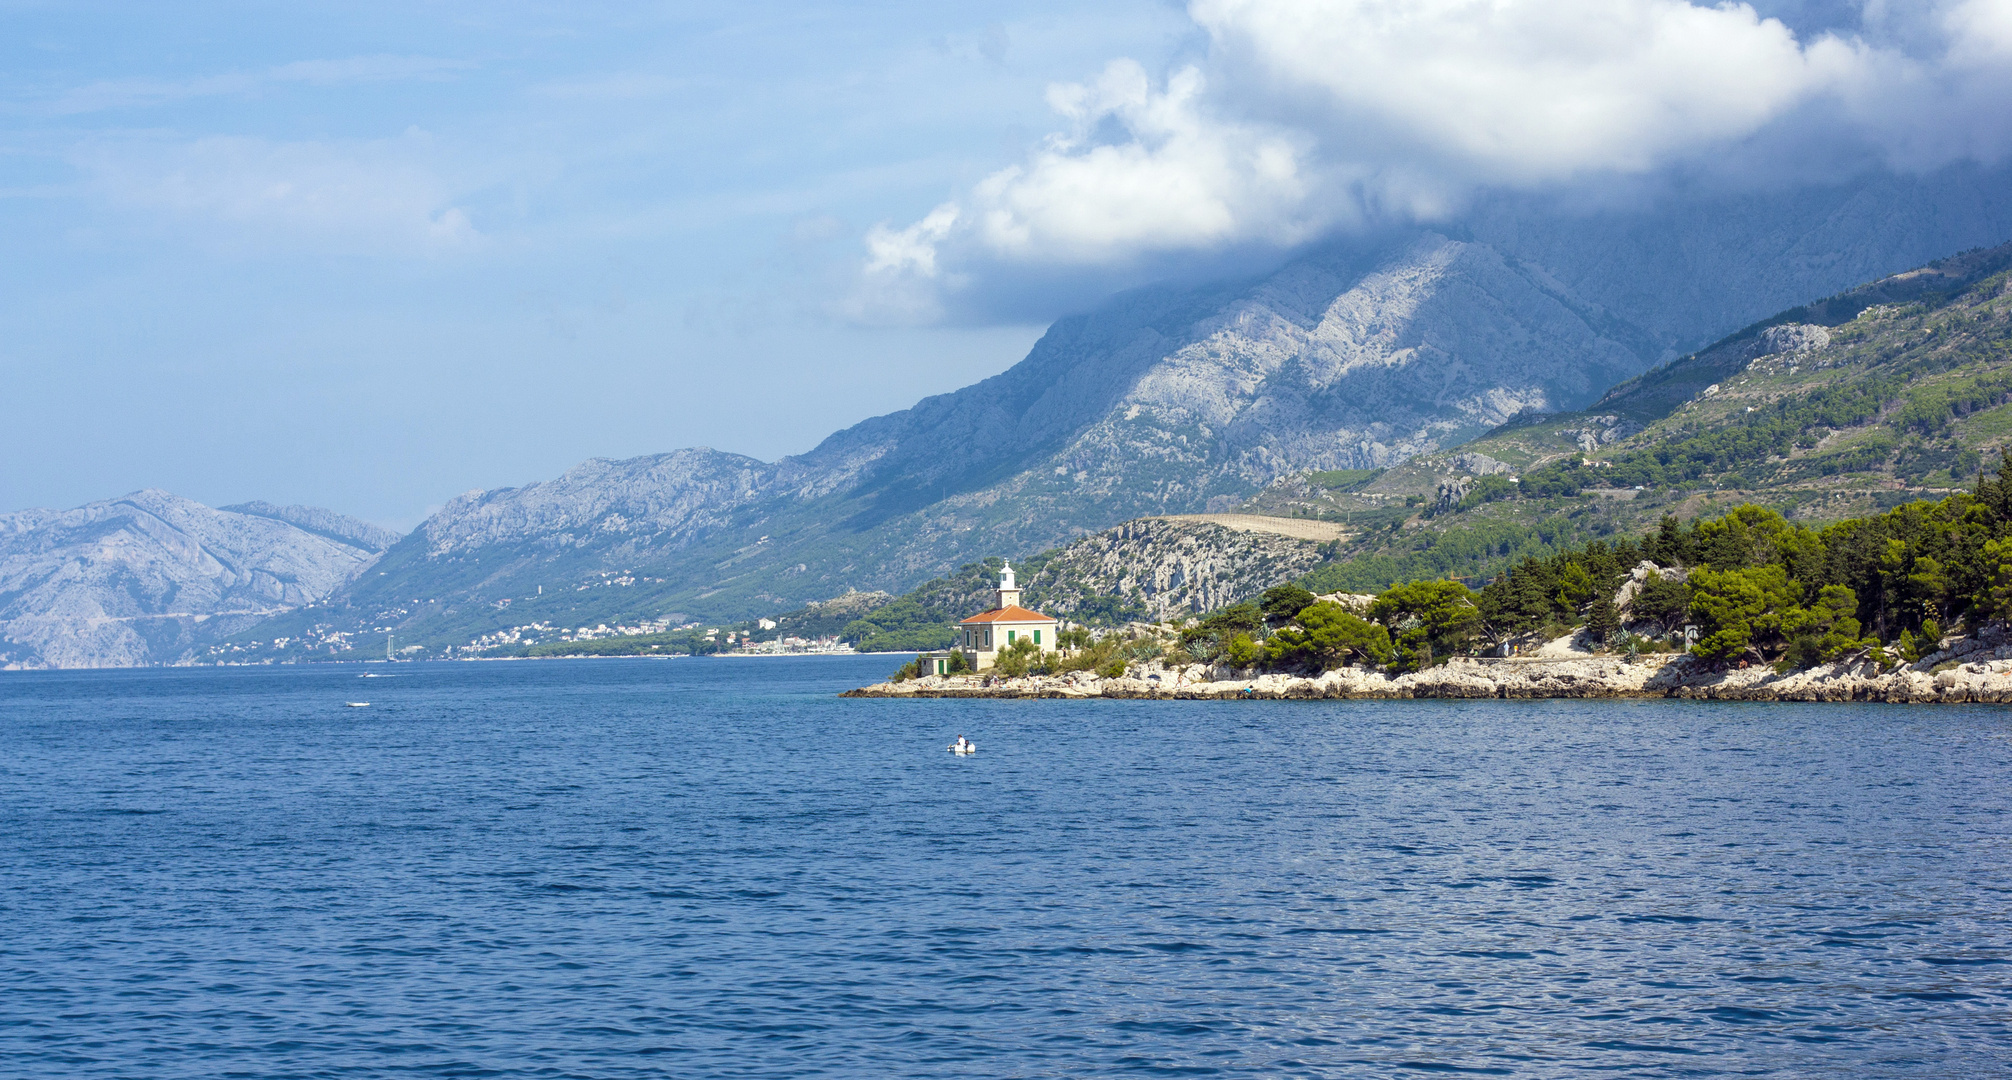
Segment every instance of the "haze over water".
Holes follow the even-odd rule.
[[[1390,1076],[1413,1070],[1523,1076],[1979,1076],[2012,1065],[2012,720],[2002,708],[1575,702],[1218,703],[850,701],[832,695],[890,671],[896,658],[707,660],[385,665],[236,670],[7,673],[0,690],[0,1059],[14,1076],[1042,1076],[1051,1075]],[[943,752],[959,732],[981,746],[968,760]]]

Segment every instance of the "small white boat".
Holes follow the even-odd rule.
[[[368,707],[371,703],[367,702],[344,702],[345,707],[356,708]]]
[[[950,744],[947,748],[950,752],[960,755],[967,755],[976,753],[976,745],[960,736],[957,742]]]

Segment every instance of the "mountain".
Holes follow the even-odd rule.
[[[218,508],[224,512],[273,519],[342,544],[377,552],[387,549],[401,538],[401,534],[324,508],[297,505],[279,506],[263,501],[256,500]]]
[[[377,527],[316,508],[255,503],[220,510],[152,489],[70,510],[29,510],[0,515],[0,665],[11,668],[128,666],[186,658],[203,642],[216,640],[282,612],[324,600],[374,561],[395,536]]]
[[[1314,588],[1375,590],[1404,579],[1452,574],[1478,580],[1528,556],[1546,555],[1590,539],[1646,531],[1668,512],[1687,518],[1749,501],[1765,505],[1798,522],[1820,523],[1873,514],[1968,486],[2012,444],[2012,244],[1960,254],[1781,312],[1613,388],[1585,412],[1522,416],[1452,452],[1430,453],[1367,479],[1309,474],[1277,482],[1245,508],[1248,512],[1338,520],[1352,532],[1309,581]]]
[[[1919,264],[1939,253],[2012,234],[2012,168],[1862,179],[1828,188],[1689,198],[1653,210],[1552,208],[1527,200],[1484,205],[1460,225],[1377,235],[1308,252],[1275,272],[1237,283],[1143,288],[1055,324],[1024,360],[994,378],[837,432],[808,453],[771,463],[707,449],[582,465],[556,480],[457,498],[337,597],[335,617],[347,627],[394,626],[403,640],[444,647],[513,626],[771,615],[850,589],[900,591],[949,568],[997,554],[1040,551],[1132,518],[1228,509],[1304,471],[1386,467],[1475,438],[1519,414],[1582,410],[1613,385],[1788,305]],[[310,628],[299,617],[258,631],[281,636]]]

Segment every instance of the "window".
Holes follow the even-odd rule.
[[[1033,642],[1037,647],[1041,645],[1041,632],[1039,629],[1032,631]]]
[[[1015,641],[1017,632],[1009,629],[1006,633],[1006,639],[1009,646]]]

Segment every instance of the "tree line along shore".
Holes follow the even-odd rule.
[[[1276,586],[1259,597],[1181,624],[1071,635],[1060,653],[1008,652],[987,675],[920,676],[911,666],[880,685],[852,692],[863,696],[1264,697],[1691,696],[1783,700],[2012,701],[2012,457],[2002,457],[1995,475],[1979,473],[1973,490],[1811,529],[1754,504],[1686,523],[1668,515],[1647,536],[1594,541],[1549,557],[1525,559],[1476,591],[1455,580],[1410,581],[1376,595],[1314,594],[1299,585]]]

